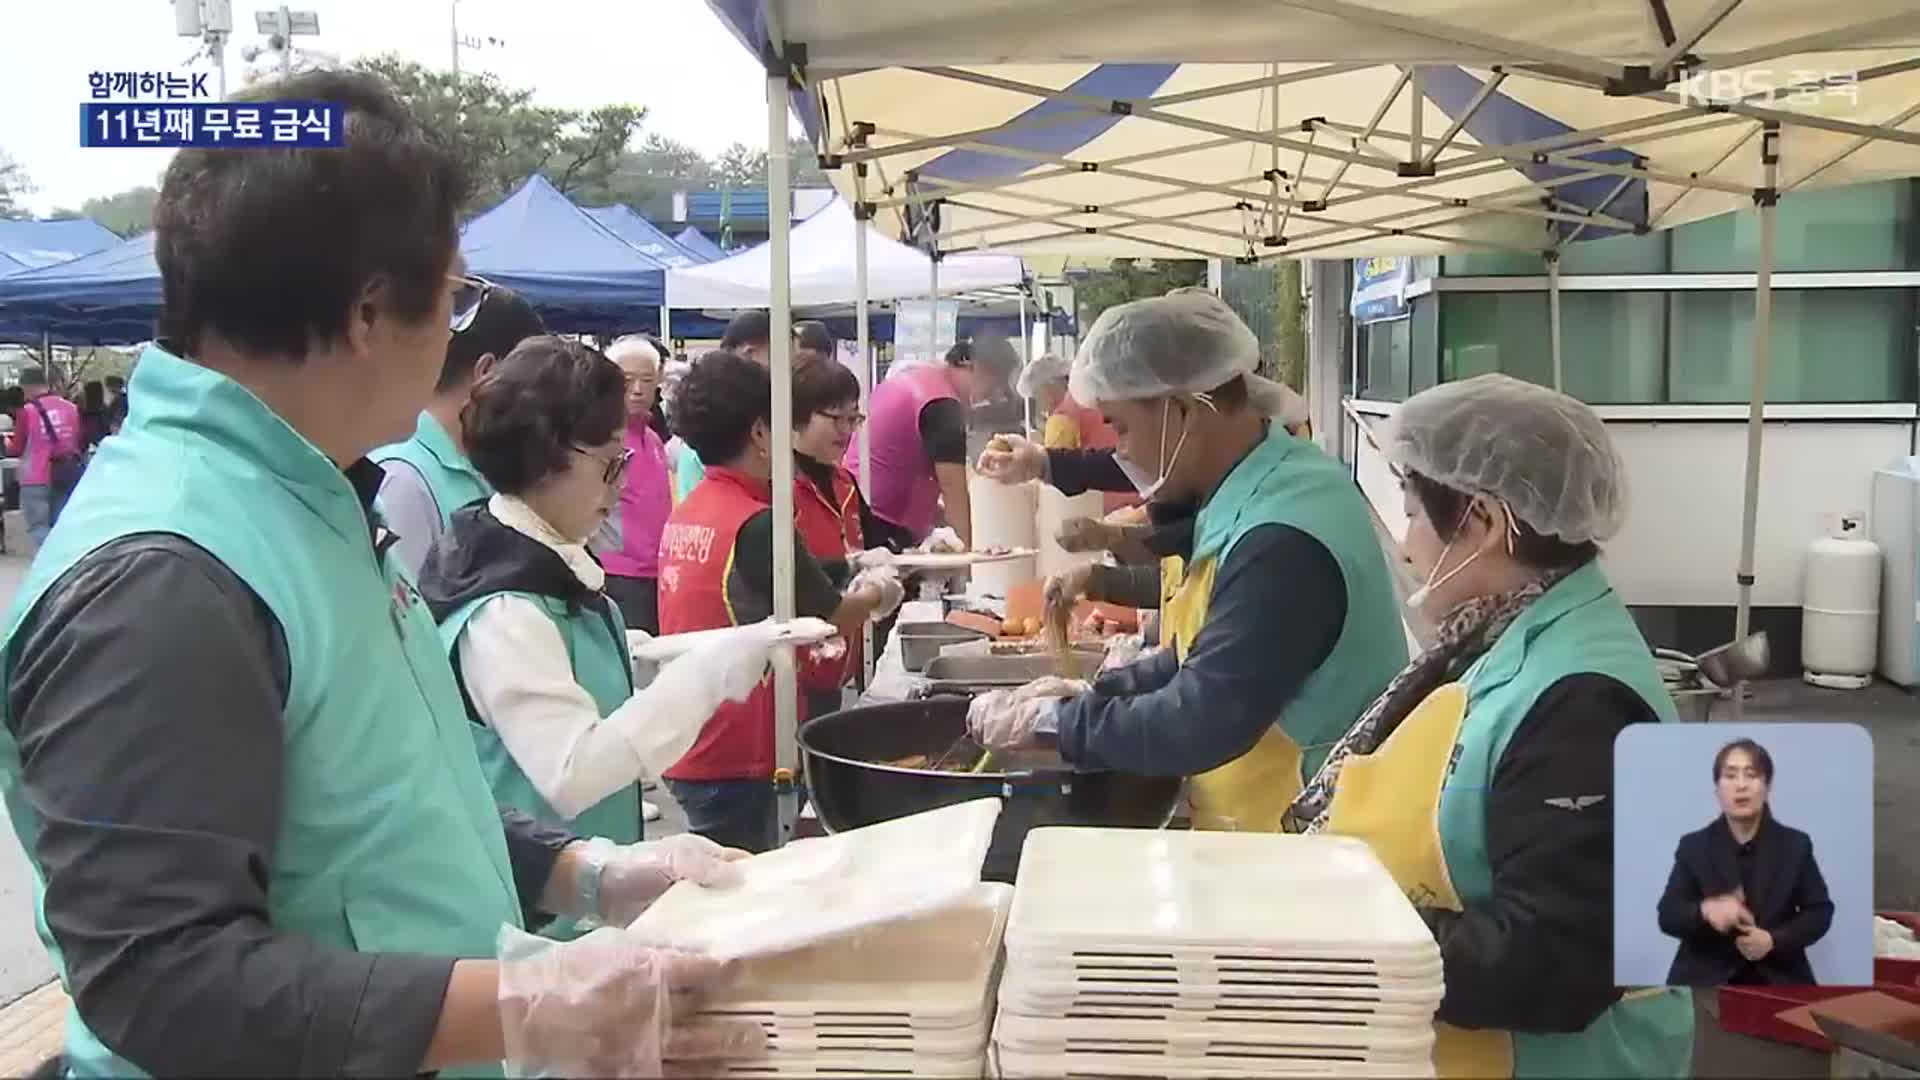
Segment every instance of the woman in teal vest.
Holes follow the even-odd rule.
[[[596,350],[556,336],[528,338],[481,376],[462,417],[469,457],[496,494],[457,511],[423,565],[420,588],[458,677],[480,761],[497,801],[587,835],[626,845],[642,838],[638,780],[643,771],[668,769],[694,741],[705,718],[725,701],[745,699],[766,673],[767,644],[753,638],[707,646],[667,666],[649,686],[636,694],[624,620],[604,588],[606,574],[584,543],[616,504],[630,453],[624,444],[626,382],[622,368]],[[720,858],[723,850],[696,836],[666,840],[665,848],[686,847],[690,858]],[[576,936],[584,926],[564,921],[549,928],[551,936]]]
[[[1431,926],[1442,950],[1445,996],[1436,1015],[1436,1068],[1441,1077],[1682,1077],[1690,1073],[1693,1011],[1684,989],[1617,990],[1612,976],[1613,742],[1625,725],[1676,719],[1646,643],[1598,564],[1598,543],[1618,533],[1626,513],[1624,466],[1594,411],[1563,395],[1498,374],[1423,391],[1397,408],[1386,445],[1406,495],[1405,554],[1424,582],[1409,601],[1437,621],[1436,643],[1403,671],[1345,733],[1287,814],[1290,828],[1366,839]]]

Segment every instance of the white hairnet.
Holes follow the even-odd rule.
[[[1057,354],[1049,352],[1033,360],[1020,371],[1017,382],[1017,390],[1023,397],[1037,397],[1043,387],[1051,383],[1068,381],[1069,375],[1069,366],[1066,360]]]
[[[1619,532],[1626,515],[1625,468],[1602,422],[1589,406],[1558,392],[1504,375],[1490,374],[1443,385],[1414,395],[1396,409],[1387,429],[1386,452],[1402,468],[1458,491],[1497,498],[1536,532],[1572,543],[1608,540]]]
[[[1307,404],[1290,388],[1257,375],[1261,352],[1256,336],[1222,299],[1201,287],[1185,287],[1157,297],[1121,304],[1104,311],[1089,329],[1074,358],[1069,381],[1072,397],[1085,405],[1210,391],[1242,376],[1252,408],[1291,427],[1307,419]]]

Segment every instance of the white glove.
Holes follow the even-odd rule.
[[[770,619],[728,636],[724,643],[715,642],[692,650],[661,666],[650,682],[621,707],[621,712],[634,708],[643,712],[647,721],[627,728],[628,737],[647,774],[658,776],[672,768],[694,744],[706,722],[724,702],[747,700],[767,675],[775,629]]]
[[[1047,714],[1061,699],[1078,695],[1088,690],[1088,684],[1081,681],[1047,677],[1014,689],[992,691],[974,698],[969,706],[967,721],[969,733],[974,740],[990,750],[1010,749],[1030,745]]]
[[[1123,634],[1112,637],[1107,643],[1100,667],[1103,672],[1130,665],[1142,656],[1146,650],[1141,635],[1136,634],[1130,635]]]
[[[722,701],[743,702],[749,697],[768,673],[771,649],[776,635],[775,623],[769,619],[742,629],[722,642],[715,642],[691,651],[681,659],[694,662],[711,679]]]
[[[977,472],[1004,484],[1015,484],[1044,478],[1047,474],[1048,458],[1044,448],[1019,435],[1006,434],[996,436],[983,451],[976,464]],[[998,449],[996,444],[1004,444],[1007,449]]]
[[[878,593],[879,603],[870,617],[877,620],[886,618],[898,608],[904,599],[904,588],[895,571],[888,567],[875,567],[860,571],[853,579],[848,588],[849,593],[856,592],[865,587],[873,587]]]
[[[749,857],[747,852],[726,848],[695,834],[680,834],[660,840],[619,845],[600,837],[589,841],[605,859],[598,886],[598,910],[594,913],[604,924],[626,927],[678,881],[690,881],[703,887],[722,887],[736,884],[742,879],[738,861]]]
[[[727,969],[712,957],[657,948],[629,930],[604,927],[573,941],[552,941],[506,925],[498,936],[498,991],[508,1075],[548,1077],[660,1077],[668,1060],[706,1062],[705,1075],[716,1075],[715,1063],[765,1057],[766,1036],[756,1021],[703,1021],[675,1016],[674,993],[713,984],[727,975]]]
[[[923,551],[930,554],[953,553],[963,553],[967,551],[967,545],[963,543],[955,530],[950,527],[943,526],[934,529],[920,546]]]
[[[857,552],[850,557],[850,561],[856,570],[861,570],[880,567],[894,567],[896,562],[894,554],[888,548],[880,547]]]

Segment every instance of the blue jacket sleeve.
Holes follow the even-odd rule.
[[[1138,658],[1134,662],[1100,674],[1092,683],[1095,693],[1111,697],[1129,696],[1150,693],[1167,685],[1179,670],[1178,658],[1172,649],[1157,649]]]
[[[1337,642],[1346,617],[1346,589],[1337,561],[1316,539],[1287,525],[1262,525],[1249,532],[1232,549],[1216,576],[1207,617],[1185,660],[1158,686],[1143,678],[1131,694],[1104,680],[1093,691],[1064,703],[1058,714],[1060,752],[1071,764],[1151,775],[1193,775],[1220,766],[1251,749]],[[1173,663],[1170,655],[1141,661],[1133,667],[1160,671],[1147,665]]]

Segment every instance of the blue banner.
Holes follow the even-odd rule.
[[[81,103],[81,143],[82,147],[247,148],[292,147],[342,147],[345,107],[329,102],[277,102],[239,103],[196,101],[155,103],[90,101]]]
[[[1413,259],[1402,256],[1378,256],[1354,259],[1354,281],[1350,312],[1357,323],[1369,323],[1404,318],[1410,313],[1405,293],[1412,280]]]

